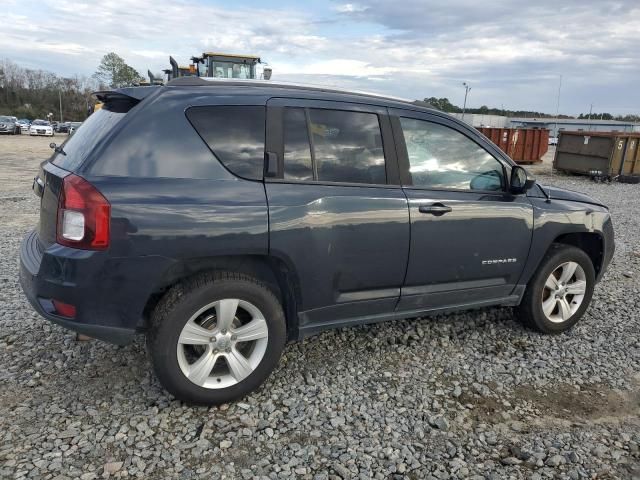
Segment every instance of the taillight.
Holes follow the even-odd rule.
[[[57,243],[71,247],[84,249],[103,250],[108,248],[110,239],[110,204],[100,192],[86,180],[76,175],[71,174],[64,178],[62,190],[60,194],[57,216]]]

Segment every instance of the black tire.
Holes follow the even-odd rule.
[[[529,283],[520,304],[516,309],[516,314],[522,323],[531,328],[545,334],[557,334],[569,330],[579,321],[590,304],[595,284],[595,269],[589,256],[582,250],[572,246],[561,244],[552,244]],[[547,318],[542,309],[543,292],[545,283],[554,270],[564,263],[570,261],[575,262],[582,267],[585,275],[586,287],[584,297],[580,306],[568,319],[561,322],[553,322]]]
[[[286,342],[286,324],[283,309],[273,292],[257,280],[247,275],[225,272],[216,272],[199,276],[174,287],[163,297],[154,310],[151,320],[151,326],[147,336],[147,345],[151,358],[155,374],[165,389],[178,399],[197,404],[215,405],[232,401],[240,398],[255,390],[267,379],[278,363]],[[200,308],[218,300],[235,298],[249,302],[257,307],[263,315],[268,327],[268,336],[266,350],[263,357],[251,374],[234,385],[224,388],[211,389],[197,385],[187,378],[180,368],[177,353],[178,339],[185,324]]]
[[[640,175],[619,175],[617,179],[619,183],[636,184],[640,183]]]

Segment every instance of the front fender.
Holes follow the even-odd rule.
[[[599,281],[606,269],[613,255],[614,248],[613,229],[609,212],[605,208],[600,206],[556,199],[552,199],[550,202],[537,198],[530,198],[533,207],[534,221],[531,249],[527,262],[518,283],[523,286],[528,283],[540,264],[550,246],[559,238],[568,234],[583,234],[596,235],[600,241],[600,254],[596,264],[597,280]]]

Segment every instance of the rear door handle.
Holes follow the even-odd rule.
[[[452,208],[441,203],[435,203],[431,205],[419,205],[419,213],[431,214],[435,216],[440,216],[452,211]]]

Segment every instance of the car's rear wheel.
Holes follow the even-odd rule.
[[[263,383],[277,364],[286,341],[286,330],[283,310],[275,295],[263,284],[249,276],[230,273],[216,273],[203,276],[175,287],[162,299],[154,311],[151,328],[148,337],[148,345],[155,373],[164,387],[178,399],[201,404],[220,404],[239,398],[254,390]]]
[[[588,307],[592,297],[595,284],[595,272],[593,264],[588,255],[582,250],[572,246],[560,244],[553,244],[528,285],[520,305],[516,310],[518,317],[528,326],[543,333],[559,333],[567,330],[577,323]]]

